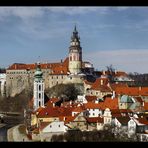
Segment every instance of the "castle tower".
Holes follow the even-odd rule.
[[[81,72],[82,64],[82,49],[80,45],[80,37],[78,36],[78,32],[76,28],[76,26],[75,26],[71,39],[71,41],[69,49],[69,70],[71,74],[77,74]]]
[[[42,76],[43,74],[40,68],[40,64],[38,62],[36,70],[34,77],[34,95],[33,93],[34,97],[34,103],[33,101],[34,105],[33,103],[34,107],[34,110],[38,109],[40,107],[44,107],[44,82]]]

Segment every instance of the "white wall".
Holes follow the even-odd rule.
[[[89,109],[89,117],[100,117],[98,116],[102,115],[102,111],[98,109]]]
[[[136,124],[132,118],[128,123],[128,133],[131,134],[135,134],[136,132]]]
[[[46,133],[47,132],[66,132],[66,126],[65,126],[63,121],[56,121],[51,123],[43,129],[42,132]]]

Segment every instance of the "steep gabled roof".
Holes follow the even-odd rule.
[[[130,117],[128,116],[119,116],[121,117],[116,117],[117,120],[123,125],[128,125],[129,120],[130,122]]]

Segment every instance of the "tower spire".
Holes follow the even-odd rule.
[[[76,25],[75,23],[74,32],[77,32]]]

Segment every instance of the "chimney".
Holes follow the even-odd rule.
[[[142,88],[142,87],[140,85],[139,90],[140,92]]]
[[[142,105],[143,107],[145,102],[143,100]]]
[[[115,98],[115,91],[113,91],[112,95],[112,99]]]
[[[55,107],[55,103],[53,103],[53,107]]]
[[[63,121],[65,121],[65,117],[64,115]]]
[[[101,85],[103,85],[103,80],[101,78]]]

